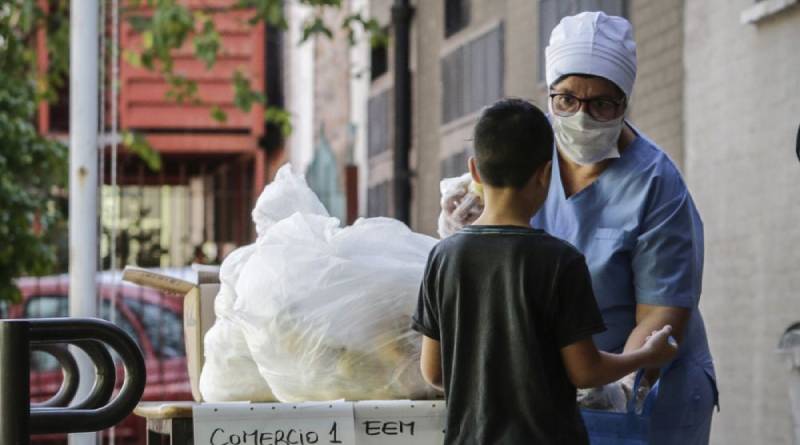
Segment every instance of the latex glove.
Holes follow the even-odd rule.
[[[483,210],[483,201],[480,187],[473,183],[470,174],[468,173],[460,177],[444,179],[441,183],[441,211],[438,223],[438,232],[441,238],[449,236],[464,227],[471,224],[479,217]]]

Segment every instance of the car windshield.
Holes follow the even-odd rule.
[[[40,295],[29,298],[25,304],[23,312],[25,318],[42,318],[65,317],[69,316],[69,305],[67,296],[62,294],[55,294],[51,295]],[[58,361],[52,356],[43,352],[34,351],[31,355],[31,371],[50,371],[59,368]],[[117,309],[114,312],[114,323],[121,328],[132,337],[141,348],[141,344],[140,339],[134,327],[128,319]],[[101,317],[110,321],[111,311],[111,302],[105,299],[101,306]]]
[[[182,319],[176,312],[159,305],[136,299],[125,299],[125,304],[139,319],[153,347],[155,354],[160,358],[175,358],[185,356]]]

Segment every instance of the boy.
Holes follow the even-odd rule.
[[[474,224],[440,242],[430,254],[412,327],[423,334],[421,369],[427,382],[444,391],[448,405],[445,444],[588,444],[588,439],[576,402],[576,387],[595,387],[614,381],[642,367],[657,367],[674,357],[678,349],[669,342],[670,326],[654,333],[640,350],[618,355],[597,351],[591,336],[605,329],[593,295],[585,258],[570,245],[528,225],[547,196],[554,139],[548,120],[538,108],[523,100],[507,98],[484,110],[474,131],[475,157],[468,162],[473,179],[483,185],[485,210]]]

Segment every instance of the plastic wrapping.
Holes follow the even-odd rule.
[[[414,399],[429,398],[434,395],[422,378],[419,368],[420,335],[409,329],[428,253],[436,243],[435,239],[413,232],[398,221],[385,218],[361,219],[352,226],[341,228],[337,219],[330,217],[300,176],[292,174],[287,166],[282,168],[274,182],[266,188],[253,213],[259,233],[254,252],[245,262],[236,285],[232,317],[241,328],[259,372],[280,401],[348,399]]]
[[[634,405],[636,413],[640,413],[644,402],[651,389],[650,385],[643,378],[637,387],[635,383],[637,373],[635,372],[624,377],[618,381],[596,388],[580,389],[577,393],[577,400],[579,407],[584,408],[613,412],[622,413],[626,412],[629,401],[634,397],[636,398]]]
[[[441,198],[441,210],[438,222],[438,233],[441,238],[446,238],[477,219],[483,211],[483,201],[480,190],[472,180],[471,174],[467,173],[459,177],[443,179],[440,184]]]
[[[276,400],[265,379],[261,376],[249,350],[241,328],[233,319],[233,305],[237,298],[235,288],[243,265],[257,249],[254,244],[237,249],[227,256],[220,269],[221,286],[214,303],[216,319],[204,338],[204,347],[205,361],[200,377],[199,388],[204,400],[210,402],[239,401],[268,402]]]
[[[269,227],[297,212],[307,214],[330,216],[321,201],[308,186],[303,176],[292,172],[290,166],[286,165],[277,172],[275,180],[266,187],[259,197],[251,216],[256,226],[256,231],[259,237],[263,235]]]
[[[577,393],[577,400],[579,407],[591,409],[622,413],[626,412],[627,403],[628,399],[622,386],[618,381],[607,385],[595,388],[579,389]]]

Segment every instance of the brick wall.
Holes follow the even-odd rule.
[[[537,43],[536,24],[538,8],[537,3],[526,0],[510,0],[491,2],[473,0],[470,4],[470,17],[469,26],[447,39],[443,36],[444,12],[443,1],[417,2],[415,15],[413,40],[414,94],[414,150],[412,157],[417,174],[414,180],[413,225],[415,230],[435,235],[437,219],[440,211],[439,201],[440,197],[439,185],[443,160],[462,151],[469,143],[473,126],[477,118],[476,112],[445,126],[442,122],[442,85],[441,60],[443,55],[481,35],[501,23],[504,29],[503,74],[503,95],[521,97],[533,100],[537,97]],[[464,164],[463,173],[468,169]]]
[[[800,167],[794,155],[794,139],[800,119],[800,54],[796,43],[800,42],[800,8],[789,9],[753,26],[740,24],[740,13],[755,3],[749,0],[711,0],[686,2],[685,27],[685,168],[688,181],[705,223],[706,255],[703,299],[701,303],[718,372],[722,409],[713,422],[713,444],[791,444],[791,426],[787,384],[788,370],[778,362],[775,350],[783,329],[800,318],[800,272],[800,225]]]
[[[492,22],[502,22],[504,27],[504,95],[526,98],[546,108],[546,87],[538,78],[539,59],[538,3],[527,0],[511,0],[488,2],[472,0],[470,26],[447,40],[443,38],[443,2],[417,2],[414,24],[414,108],[414,159],[417,172],[414,191],[413,224],[418,231],[434,234],[439,211],[438,186],[440,175],[439,162],[468,138],[476,116],[459,121],[459,125],[441,126],[441,54]],[[639,47],[639,70],[631,115],[633,122],[665,149],[680,167],[683,161],[683,92],[682,43],[683,21],[683,2],[679,0],[633,0],[628,7]]]
[[[631,106],[630,116],[633,123],[659,145],[673,160],[680,168],[683,164],[683,0],[632,0],[628,5],[629,16],[634,28],[634,35],[637,45],[638,71]]]

